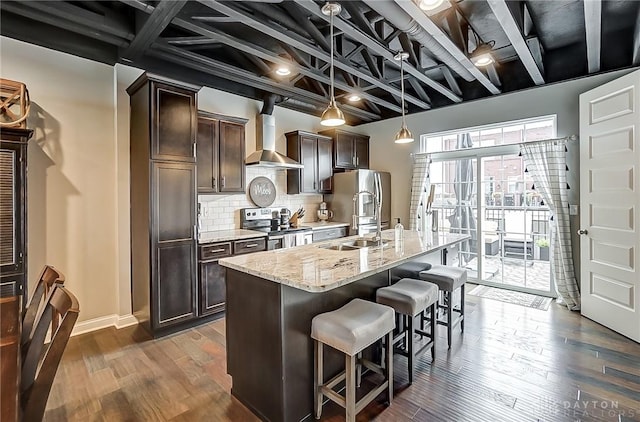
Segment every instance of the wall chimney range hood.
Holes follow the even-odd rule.
[[[265,97],[261,113],[257,116],[256,123],[256,151],[247,157],[246,165],[278,168],[301,169],[303,165],[282,154],[278,153],[275,149],[276,144],[275,133],[275,119],[272,114],[277,96],[273,94],[270,94]]]

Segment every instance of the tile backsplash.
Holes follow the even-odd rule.
[[[244,208],[257,207],[250,199],[247,193],[242,194],[219,195],[197,195],[200,209],[199,224],[199,232],[219,230],[240,229],[240,216],[239,209]],[[262,167],[248,166],[246,170],[246,187],[255,177],[263,176],[271,179],[276,187],[276,197],[271,207],[286,208],[290,209],[292,213],[301,207],[305,208],[306,214],[301,222],[309,222],[316,221],[316,215],[323,198],[322,194],[309,194],[287,195],[286,190],[286,170]]]

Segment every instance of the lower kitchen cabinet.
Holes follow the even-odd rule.
[[[219,242],[203,244],[199,246],[199,315],[203,317],[216,314],[225,310],[226,290],[225,268],[219,264],[219,259],[231,256],[267,250],[267,243],[265,237],[259,237],[228,242]]]
[[[334,227],[323,229],[317,229],[313,230],[313,242],[317,242],[339,238],[347,236],[347,231],[348,227],[343,226],[341,227]]]
[[[213,314],[224,311],[225,307],[226,286],[225,275],[225,268],[220,265],[217,260],[208,262],[200,262],[200,269],[199,279],[200,287],[200,298],[199,311],[202,316]]]

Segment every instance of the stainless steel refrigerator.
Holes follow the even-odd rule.
[[[391,203],[390,199],[391,179],[390,173],[371,170],[356,170],[343,173],[335,173],[333,177],[333,193],[325,196],[328,207],[334,214],[333,220],[350,223],[349,235],[361,235],[375,232],[377,228],[377,222],[375,218],[375,204],[372,195],[359,194],[356,212],[357,229],[353,230],[354,200],[354,194],[363,191],[368,191],[376,194],[381,201],[381,225],[383,230],[390,228]],[[379,179],[379,184],[375,181]]]

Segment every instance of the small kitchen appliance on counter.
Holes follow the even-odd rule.
[[[294,228],[290,227],[289,220],[291,216],[291,212],[286,208],[245,208],[240,210],[240,225],[242,229],[262,231],[267,233],[267,248],[268,250],[292,247],[312,243],[313,236],[311,227],[300,227]],[[280,223],[274,227],[273,220],[278,214]],[[282,223],[286,220],[286,224]]]
[[[327,209],[327,205],[326,202],[321,202],[320,206],[317,212],[317,216],[318,220],[322,223],[326,223],[330,218],[333,218],[333,212]]]

